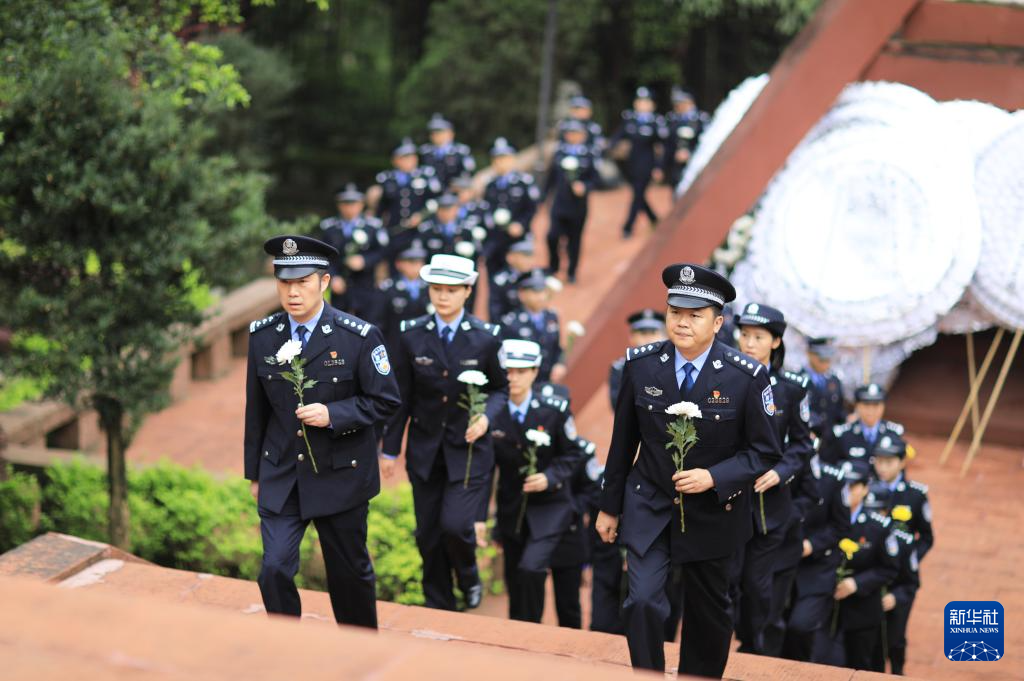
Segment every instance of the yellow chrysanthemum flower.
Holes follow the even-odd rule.
[[[916,450],[912,445],[908,444],[906,446],[906,452],[905,456],[907,460],[912,459],[916,457]]]
[[[839,541],[839,548],[846,556],[847,560],[852,559],[853,555],[859,550],[860,546],[856,541],[848,538],[845,538]]]
[[[897,505],[892,509],[891,516],[893,520],[901,522],[908,522],[913,516],[911,508],[906,505]]]

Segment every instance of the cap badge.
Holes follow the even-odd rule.
[[[695,280],[695,274],[693,269],[689,266],[684,266],[680,271],[679,278],[680,282],[686,285],[692,284]]]
[[[759,310],[759,306],[755,303],[750,303],[747,308],[747,312],[751,314],[757,314]]]
[[[292,256],[298,253],[298,248],[296,242],[292,239],[289,238],[284,241],[282,247],[282,251],[284,255],[288,256]]]
[[[868,394],[873,395],[877,395],[879,391],[879,387],[875,384],[871,384],[868,388]]]

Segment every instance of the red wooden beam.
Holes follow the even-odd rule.
[[[955,2],[944,0],[925,0],[910,16],[900,36],[904,41],[932,43],[966,43],[970,44],[1024,47],[1024,8],[1013,6]]]
[[[654,235],[587,325],[593,330],[580,340],[571,362],[568,382],[575,402],[583,406],[604,383],[608,364],[622,354],[621,322],[632,310],[646,305],[661,307],[665,305],[665,290],[660,279],[661,269],[670,263],[682,261],[703,262],[725,236],[732,221],[749,209],[807,131],[824,115],[846,83],[857,81],[892,35],[896,33],[921,0],[826,0],[811,20],[789,46],[771,72],[771,80],[742,122],[719,150],[684,198],[676,204]]]
[[[991,103],[1008,110],[1024,109],[1024,67],[1007,63],[990,63],[940,59],[913,55],[883,52],[865,72],[864,80],[884,80],[904,83],[927,93],[938,100],[972,99]]]

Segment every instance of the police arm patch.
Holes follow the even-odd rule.
[[[898,556],[899,550],[898,541],[895,535],[890,533],[885,540],[885,547],[889,556],[894,557]]]
[[[378,373],[385,376],[389,374],[391,370],[391,367],[389,359],[385,346],[382,344],[374,348],[371,353],[371,358],[375,368]]]
[[[807,394],[805,394],[799,405],[799,411],[800,417],[804,422],[809,423],[810,419],[809,399]]]
[[[774,416],[776,412],[776,408],[774,401],[773,393],[770,385],[765,387],[761,394],[762,403],[765,413],[770,416]]]

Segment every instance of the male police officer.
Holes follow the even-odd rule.
[[[407,248],[416,237],[416,228],[425,216],[424,212],[427,202],[441,194],[443,188],[433,167],[419,165],[416,145],[407,137],[392,152],[393,169],[381,172],[376,177],[376,182],[380,189],[380,196],[376,208],[376,214],[389,232],[391,253],[395,254]]]
[[[386,256],[389,237],[380,220],[371,216],[364,215],[365,203],[363,194],[351,183],[335,196],[339,215],[321,221],[320,225],[325,241],[336,249],[342,256],[333,260],[330,270],[331,278],[331,301],[334,306],[367,319],[378,325],[382,322],[379,297],[374,287],[375,266]]]
[[[549,254],[549,272],[556,276],[560,269],[560,258],[561,242],[565,239],[568,259],[567,281],[575,284],[582,243],[582,235],[587,216],[589,194],[597,182],[596,158],[589,147],[585,145],[586,129],[580,121],[570,120],[564,126],[565,142],[560,143],[552,159],[543,193],[545,197],[553,195],[550,211],[550,224],[547,239]]]
[[[431,143],[419,146],[420,165],[432,167],[443,189],[448,189],[452,181],[458,176],[474,172],[476,166],[468,145],[455,142],[454,125],[439,113],[434,113],[427,125]]]
[[[622,516],[622,541],[628,552],[629,595],[624,606],[625,625],[633,666],[664,671],[664,625],[670,609],[664,585],[673,563],[681,564],[683,617],[679,673],[721,677],[727,661],[732,631],[727,570],[733,553],[751,537],[750,487],[756,478],[782,459],[772,420],[775,408],[767,373],[758,362],[715,341],[724,304],[736,298],[733,286],[718,273],[697,265],[679,264],[666,267],[661,277],[668,288],[666,323],[669,340],[628,350],[605,473],[605,484],[596,528],[605,542],[615,541]],[[681,400],[696,403],[703,415],[694,421],[699,441],[687,455],[684,470],[677,471],[666,445],[671,417],[665,409]],[[685,532],[680,519],[679,494],[685,498]]]
[[[294,578],[299,566],[299,545],[312,518],[320,536],[333,612],[337,622],[376,628],[375,577],[366,546],[368,502],[380,489],[375,428],[399,407],[399,391],[380,332],[369,323],[324,304],[323,295],[329,285],[328,262],[338,254],[329,244],[299,236],[282,236],[267,240],[263,249],[273,256],[279,296],[285,310],[250,324],[244,447],[244,473],[257,500],[263,544],[263,562],[258,581],[267,612],[300,616],[301,605]],[[281,375],[292,368],[274,358],[288,340],[299,342],[305,377],[315,383],[298,400],[292,384]]]
[[[485,248],[485,252],[488,274],[492,277],[506,266],[506,253],[514,243],[528,237],[531,225],[540,197],[540,193],[531,174],[515,170],[517,150],[502,136],[495,140],[490,152],[494,177],[485,188],[483,198],[491,212],[488,224],[490,231]]]
[[[628,216],[623,227],[623,238],[632,236],[634,222],[641,209],[647,216],[653,228],[658,218],[647,202],[645,194],[650,180],[660,181],[663,177],[660,160],[659,149],[669,133],[664,119],[655,112],[655,106],[651,92],[645,87],[639,87],[636,92],[633,109],[622,112],[623,123],[609,142],[609,148],[613,150],[621,139],[629,139],[630,149],[627,161],[627,171],[633,192],[633,196]]]
[[[638,347],[665,340],[665,315],[650,308],[646,308],[630,315],[627,319],[629,327],[629,347]],[[620,357],[610,366],[608,384],[612,410],[616,404],[625,364],[625,357]]]
[[[840,380],[831,369],[831,363],[836,350],[826,338],[809,338],[808,343],[808,364],[805,370],[810,379],[808,394],[811,419],[810,423],[811,429],[819,438],[831,439],[833,427],[844,424],[846,417],[846,410],[843,399],[842,385]]]
[[[703,130],[708,121],[707,114],[698,110],[691,94],[679,87],[673,87],[671,94],[673,110],[665,116],[668,133],[666,140],[664,158],[666,176],[671,187],[678,185],[687,164]]]
[[[471,316],[464,307],[478,275],[470,259],[440,253],[421,269],[421,277],[429,286],[429,294],[435,313],[402,323],[402,331],[395,354],[395,366],[402,398],[401,406],[389,422],[383,441],[382,468],[387,477],[393,468],[407,425],[406,466],[412,486],[417,523],[416,540],[423,559],[423,589],[427,607],[454,610],[456,606],[452,578],[453,570],[469,609],[480,605],[482,589],[475,556],[478,535],[484,533],[480,515],[490,491],[488,484],[495,461],[489,428],[507,402],[507,377],[500,361],[500,328]],[[471,370],[484,374],[487,382],[481,389],[486,395],[485,411],[470,423],[467,410],[459,404],[468,387],[457,379],[462,372]]]

